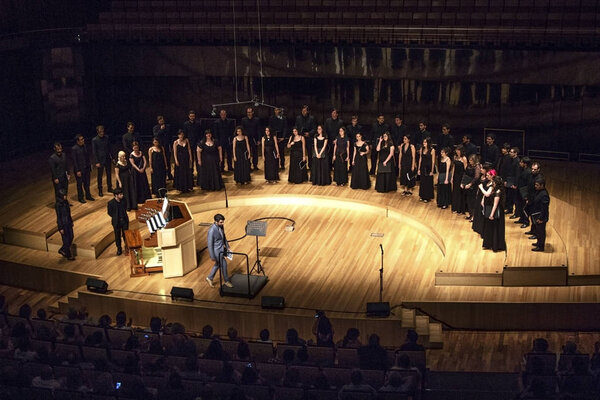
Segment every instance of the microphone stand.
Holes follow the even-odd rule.
[[[380,273],[380,283],[379,300],[380,304],[382,301],[383,285],[383,281],[384,261],[384,251],[382,245],[383,244],[380,244],[381,254],[381,267],[379,271]]]

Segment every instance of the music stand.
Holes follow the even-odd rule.
[[[267,221],[254,221],[252,220],[247,222],[246,229],[246,234],[250,236],[255,236],[256,240],[256,245],[257,259],[250,271],[250,275],[251,273],[256,270],[256,274],[261,273],[265,275],[264,269],[260,260],[259,251],[259,247],[258,236],[266,236],[267,225]]]

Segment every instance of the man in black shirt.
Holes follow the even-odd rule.
[[[95,162],[95,166],[97,170],[97,176],[98,194],[101,198],[103,195],[102,178],[104,172],[106,174],[107,189],[109,193],[113,190],[112,185],[112,170],[113,170],[110,153],[110,145],[108,136],[105,133],[103,124],[96,127],[97,136],[92,139],[92,150]]]
[[[173,144],[173,140],[171,134],[171,126],[165,123],[164,116],[160,115],[157,118],[157,124],[153,128],[153,138],[159,139],[158,140],[163,149],[164,153],[167,163],[167,176],[169,180],[173,180],[173,176],[171,170],[171,156]]]
[[[71,248],[74,236],[73,229],[73,221],[71,215],[70,206],[67,200],[67,193],[65,189],[59,189],[58,194],[56,198],[55,209],[57,217],[57,227],[62,239],[62,246],[57,252],[69,260],[75,260],[71,252]]]
[[[391,128],[391,135],[394,145],[397,146],[401,145],[403,140],[404,135],[408,132],[406,127],[403,123],[403,119],[401,115],[397,114],[394,120],[394,123]]]
[[[438,137],[437,146],[438,149],[437,154],[439,154],[439,151],[447,147],[453,150],[455,145],[453,136],[450,134],[451,129],[450,124],[446,123],[442,125],[441,131],[441,135]]]
[[[375,175],[378,155],[376,148],[377,142],[384,132],[389,132],[389,125],[385,121],[384,113],[380,113],[377,118],[376,122],[372,126],[371,134],[367,138],[366,140],[371,148],[371,160],[370,175]]]
[[[72,148],[73,168],[76,179],[77,185],[78,199],[80,203],[86,203],[86,199],[92,201],[96,200],[91,195],[89,185],[90,187],[90,181],[91,163],[83,135],[79,134],[76,137],[76,143]],[[86,195],[84,200],[84,193]]]
[[[350,165],[349,169],[352,170],[352,163],[354,151],[354,144],[356,140],[356,133],[362,133],[362,126],[358,122],[358,115],[352,115],[351,120],[351,124],[346,127],[347,136],[350,143],[350,153],[349,155]]]
[[[246,111],[246,117],[243,117],[241,122],[244,134],[248,137],[249,142],[252,155],[252,162],[254,170],[258,170],[258,144],[261,140],[260,123],[259,119],[254,116],[254,110],[252,107],[248,107]]]
[[[496,138],[495,134],[490,133],[486,135],[486,144],[484,147],[484,151],[482,151],[482,162],[487,162],[491,163],[495,167],[497,164],[498,160],[500,156],[500,151],[497,145],[494,143]]]
[[[531,209],[532,225],[532,234],[531,238],[537,239],[533,246],[532,251],[537,252],[543,252],[545,247],[546,233],[546,224],[549,218],[549,208],[550,198],[545,186],[545,180],[542,176],[538,176],[535,181],[534,185],[536,192],[533,200]]]
[[[111,223],[113,227],[115,239],[115,243],[117,248],[117,255],[122,255],[122,249],[121,238],[125,239],[125,230],[127,230],[129,225],[128,215],[126,209],[126,205],[123,199],[123,193],[120,188],[116,188],[113,193],[115,197],[107,203],[107,212],[111,219]]]
[[[68,182],[70,177],[68,173],[67,166],[67,159],[65,154],[62,150],[62,145],[57,142],[54,145],[54,153],[50,156],[49,161],[55,193],[55,198],[60,197],[59,192],[60,189],[63,189],[65,194],[67,193],[68,189]]]
[[[513,211],[513,208],[516,204],[517,188],[517,184],[518,176],[520,172],[518,155],[519,149],[516,147],[514,147],[509,150],[509,159],[506,164],[505,180],[506,194],[506,205],[505,214],[507,215]],[[515,215],[517,212],[515,207],[515,209]]]
[[[274,109],[274,115],[270,117],[269,121],[269,125],[272,131],[277,137],[277,142],[279,150],[280,158],[280,169],[285,169],[285,151],[287,142],[289,138],[289,134],[287,124],[287,119],[282,115],[283,109],[278,107]]]
[[[521,226],[521,228],[527,228],[530,224],[535,224],[532,215],[532,206],[534,198],[536,194],[535,182],[540,175],[541,177],[541,166],[539,162],[531,162],[531,177],[528,183],[525,201],[525,210],[528,215],[528,219]],[[529,231],[525,232],[525,234],[533,234],[533,226]]]
[[[133,150],[133,142],[137,141],[139,144],[140,140],[139,135],[135,131],[135,126],[133,122],[127,122],[127,131],[122,137],[122,142],[123,150],[125,151],[127,159],[128,159]]]
[[[528,186],[531,180],[531,172],[530,165],[531,161],[529,157],[522,157],[519,162],[520,170],[517,179],[515,199],[515,214],[509,218],[514,219],[519,218],[513,223],[520,224],[527,224],[527,217],[525,213],[525,208],[528,191]]]
[[[462,143],[465,151],[465,155],[467,159],[473,154],[477,154],[477,147],[472,143],[471,142],[472,138],[470,134],[466,134],[468,135],[463,135],[462,139]]]
[[[331,117],[326,119],[324,127],[326,136],[328,139],[328,150],[329,158],[331,166],[333,165],[333,157],[334,141],[338,135],[340,128],[344,126],[343,121],[339,118],[338,111],[334,108],[331,112]]]
[[[416,132],[413,144],[414,143],[416,150],[420,150],[422,146],[423,141],[425,138],[430,137],[431,139],[431,134],[427,129],[427,122],[423,121],[419,121],[419,129],[417,133]]]
[[[308,159],[308,166],[310,170],[312,163],[312,157],[313,139],[316,133],[316,129],[317,125],[314,117],[310,113],[310,109],[308,105],[303,105],[301,110],[301,114],[296,117],[296,127],[300,135],[304,135],[305,140],[306,152]]]
[[[202,132],[201,123],[196,120],[196,114],[194,110],[188,110],[188,120],[183,123],[183,131],[190,144],[193,161],[192,166],[192,170],[195,164],[197,169],[198,166],[197,161],[197,155],[196,148],[197,142],[200,138],[204,136]]]
[[[220,166],[222,172],[224,171],[225,163],[225,155],[227,158],[227,166],[229,172],[233,171],[233,165],[232,142],[235,131],[235,120],[227,118],[227,112],[225,109],[221,109],[219,113],[219,119],[214,121],[212,131],[214,136],[218,141],[223,150],[223,159]]]

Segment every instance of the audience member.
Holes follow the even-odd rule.
[[[357,392],[364,393],[368,393],[372,395],[372,399],[376,397],[376,391],[370,384],[364,383],[361,371],[356,369],[352,371],[350,377],[351,383],[343,386],[340,390],[337,397],[341,400],[348,399],[352,398],[351,394]]]
[[[418,335],[417,332],[412,329],[408,329],[406,336],[406,340],[405,343],[400,346],[400,350],[403,351],[423,351],[425,350],[423,346],[419,344],[417,344],[418,339]]]
[[[340,348],[354,348],[359,349],[362,345],[362,344],[359,338],[360,334],[359,330],[355,328],[349,328],[346,334],[343,339],[337,342],[336,346]]]
[[[31,382],[32,387],[55,390],[61,387],[61,383],[56,379],[54,377],[53,371],[51,366],[46,365],[41,368],[40,375],[33,378]]]
[[[317,346],[323,346],[332,347],[334,346],[333,337],[334,333],[334,329],[330,321],[326,316],[324,311],[317,311],[316,319],[313,325],[312,332],[316,336]]]
[[[287,330],[286,335],[286,344],[291,345],[295,345],[302,346],[306,344],[304,340],[300,338],[296,329],[292,328],[291,328]]]
[[[387,370],[387,355],[385,349],[379,345],[379,336],[376,334],[370,334],[368,341],[368,345],[358,348],[359,364],[361,369],[376,369]]]
[[[268,343],[272,343],[272,341],[270,338],[270,333],[268,329],[262,329],[259,334],[259,336],[260,340],[257,342]]]

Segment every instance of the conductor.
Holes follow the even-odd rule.
[[[224,285],[228,287],[233,287],[227,272],[227,262],[226,258],[227,254],[230,250],[229,244],[226,238],[224,230],[224,223],[225,217],[221,214],[216,214],[214,217],[214,223],[209,229],[207,237],[207,245],[210,257],[215,263],[212,268],[209,275],[206,279],[210,287],[214,287],[213,280],[220,264],[221,268],[221,272],[225,281]]]

